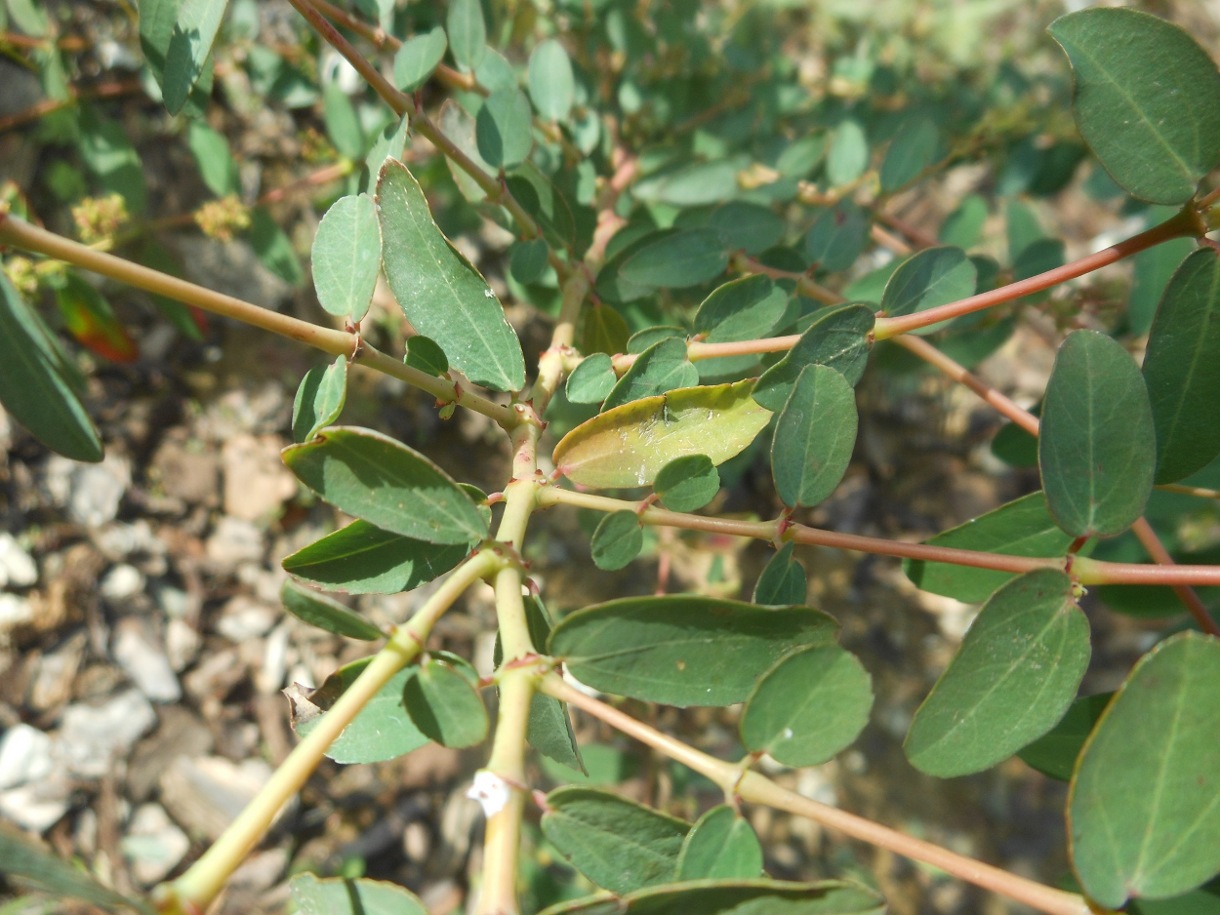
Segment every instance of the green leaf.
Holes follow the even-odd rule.
[[[989,769],[1050,730],[1069,708],[1088,663],[1090,649],[1088,621],[1074,602],[1070,578],[1058,570],[1036,570],[1018,577],[998,590],[983,606],[950,664],[916,714],[903,747],[910,761],[919,770],[942,778]]]
[[[1057,355],[1043,403],[1039,441],[1039,466],[1049,510],[1063,530],[1076,537],[1119,534],[1140,516],[1151,491],[1156,459],[1155,435],[1147,388],[1134,362],[1124,348],[1110,338],[1095,331],[1077,331],[1066,338]]]
[[[0,373],[0,401],[13,417],[50,449],[74,460],[96,462],[102,459],[102,444],[75,389],[77,377],[49,330],[35,311],[25,303],[4,273],[0,270],[0,363],[5,367]]]
[[[868,166],[869,158],[868,141],[862,125],[857,120],[848,118],[835,129],[827,154],[825,166],[826,179],[832,187],[839,187],[850,184],[860,177]]]
[[[532,129],[532,111],[526,95],[515,87],[506,87],[495,91],[485,100],[476,117],[476,140],[479,153],[492,168],[512,168],[524,161],[528,155],[533,144]]]
[[[209,64],[209,56],[227,6],[227,0],[143,0],[139,8],[141,41],[147,61],[162,90],[165,105],[171,114],[180,113],[192,89],[201,80]]]
[[[605,353],[596,352],[581,361],[573,371],[566,382],[565,393],[570,402],[581,404],[599,404],[609,395],[617,380],[611,357]]]
[[[1176,238],[1140,252],[1132,258],[1133,270],[1132,283],[1127,305],[1128,319],[1132,333],[1139,335],[1147,334],[1151,329],[1159,303],[1171,278],[1187,256],[1197,249],[1197,241],[1193,238]],[[1166,213],[1167,218],[1173,211]]]
[[[541,824],[543,834],[565,860],[596,884],[619,895],[670,880],[690,824],[606,792],[587,788],[558,788],[547,796]]]
[[[880,306],[890,317],[923,311],[974,295],[977,281],[977,272],[973,263],[962,249],[949,247],[937,247],[923,250],[910,257],[894,273],[885,287]],[[943,322],[928,328],[920,328],[917,333],[929,333],[944,326]]]
[[[515,243],[511,248],[510,261],[510,269],[513,279],[525,286],[539,281],[547,272],[549,249],[546,240],[542,238],[536,238]]]
[[[472,70],[478,66],[486,53],[486,24],[480,0],[450,0],[446,21],[449,45],[456,63],[465,70]]]
[[[718,287],[701,304],[694,320],[694,331],[709,343],[733,342],[768,337],[781,323],[788,311],[790,298],[783,288],[777,286],[767,277],[756,275],[731,281]],[[701,378],[738,378],[753,371],[758,362],[758,355],[742,355],[699,360],[697,367]]]
[[[450,570],[469,554],[471,544],[439,545],[384,531],[364,521],[357,521],[295,552],[282,561],[283,568],[291,574],[328,590],[354,594],[375,593],[393,594],[412,590]]]
[[[403,692],[408,680],[416,675],[418,668],[410,667],[397,672],[367,703],[325,752],[330,759],[343,764],[378,762],[396,758],[427,744],[429,740],[412,722],[404,707]],[[319,688],[303,695],[291,696],[293,726],[299,736],[306,737],[371,660],[367,658],[344,666],[329,676]]]
[[[1048,513],[1045,497],[1039,492],[1034,492],[997,508],[977,518],[939,534],[927,541],[929,545],[1029,557],[1052,557],[1064,555],[1074,538],[1062,531]],[[918,588],[966,602],[983,601],[1001,586],[1015,577],[1014,573],[944,563],[905,560],[904,571]]]
[[[351,100],[341,86],[337,82],[331,81],[323,84],[323,118],[327,135],[339,154],[349,159],[356,160],[362,155],[365,149],[365,139],[358,114]]]
[[[742,452],[767,425],[771,414],[749,396],[753,382],[748,380],[739,383],[679,389],[666,394],[635,401],[597,415],[569,432],[557,445],[552,456],[554,466],[573,483],[593,489],[620,488],[650,485],[664,466],[676,458],[692,454],[706,454],[716,466]]]
[[[396,86],[404,92],[413,93],[423,85],[432,75],[442,60],[448,45],[444,29],[439,25],[429,31],[414,35],[404,42],[395,55],[393,66],[393,73]],[[401,151],[391,154],[397,156]]]
[[[286,610],[305,622],[326,631],[351,638],[374,641],[384,638],[385,634],[377,627],[343,605],[325,596],[308,590],[290,579],[284,582],[280,592],[281,600]]]
[[[757,878],[763,873],[763,852],[758,838],[750,824],[739,812],[729,805],[720,805],[709,810],[692,826],[685,839],[678,860],[676,878],[680,881],[712,879]]]
[[[435,340],[445,352],[451,365],[475,382],[500,391],[519,390],[525,383],[524,359],[519,340],[506,319],[501,304],[478,271],[456,251],[434,223],[423,190],[405,166],[393,159],[383,165],[377,188],[377,202],[383,241],[383,262],[386,278],[406,317],[418,332]]]
[[[962,200],[957,209],[952,212],[941,225],[938,238],[944,244],[968,249],[979,243],[988,213],[987,201],[980,194],[969,194]]]
[[[364,162],[358,188],[363,192],[375,186],[381,167],[388,158],[398,159],[403,155],[406,139],[409,119],[405,115],[396,122],[391,123],[378,133]]]
[[[868,239],[871,218],[861,207],[849,199],[844,199],[833,206],[818,213],[806,234],[804,241],[805,253],[812,262],[824,270],[834,272],[845,270],[852,266],[863,251]]]
[[[1208,465],[1220,452],[1220,424],[1209,418],[1220,401],[1220,344],[1220,257],[1214,249],[1204,247],[1189,256],[1176,271],[1166,287],[1153,323],[1142,368],[1157,436],[1157,483],[1175,482]]]
[[[311,256],[313,279],[320,304],[330,314],[348,318],[357,324],[368,311],[381,267],[381,238],[375,202],[366,194],[340,197],[322,218],[313,241]]]
[[[77,899],[107,911],[133,910],[144,915],[150,915],[154,910],[143,902],[127,898],[101,884],[90,873],[60,858],[11,826],[0,822],[0,858],[4,863],[4,878],[12,884],[47,893],[62,900],[66,898]]]
[[[633,510],[623,510],[608,514],[601,519],[594,532],[591,543],[591,556],[595,565],[601,569],[610,571],[624,568],[638,556],[643,546],[643,531],[639,517]]]
[[[801,607],[767,609],[740,602],[684,595],[679,596],[619,599],[568,614],[553,631],[549,643],[549,653],[564,658],[567,669],[582,682],[601,691],[677,706],[722,706],[745,700],[758,678],[780,658],[797,648],[829,644],[834,639],[837,623],[816,609]]]
[[[888,148],[880,170],[880,184],[883,192],[892,193],[917,178],[923,170],[932,165],[940,151],[940,134],[935,122],[926,116],[920,116],[905,122],[895,135]]]
[[[623,896],[608,893],[555,905],[545,909],[542,915],[669,915],[676,912],[688,912],[703,915],[883,915],[886,911],[885,901],[871,890],[841,881],[823,881],[815,883],[793,883],[764,879],[751,880],[704,880],[646,888]]]
[[[265,208],[255,207],[250,211],[251,225],[248,234],[248,239],[261,263],[277,276],[294,286],[303,281],[304,275],[297,253],[291,241]]]
[[[720,478],[710,458],[701,453],[677,458],[667,464],[658,472],[654,484],[656,494],[665,507],[673,511],[690,512],[706,506],[715,496],[720,488]]]
[[[756,583],[752,598],[754,603],[765,605],[801,605],[806,601],[808,590],[808,580],[803,565],[795,559],[795,542],[789,542],[779,549],[764,568]]]
[[[672,168],[667,168],[638,182],[633,189],[633,195],[636,199],[667,204],[680,207],[688,207],[723,202],[739,194],[737,176],[742,164],[729,159],[718,158],[713,160],[687,162]]]
[[[437,343],[428,337],[418,334],[407,339],[404,361],[406,365],[434,376],[446,376],[449,370],[448,360],[444,352]]]
[[[143,165],[136,149],[120,123],[100,116],[90,107],[82,107],[79,116],[80,133],[78,147],[83,162],[102,190],[121,195],[130,214],[142,214],[147,208],[147,189]],[[222,150],[223,159],[218,163],[222,168],[225,160],[232,164],[226,143]]]
[[[1017,755],[1028,765],[1051,778],[1066,782],[1070,780],[1080,753],[1089,735],[1114,695],[1112,692],[1082,697],[1074,701],[1060,721],[1048,732],[1022,749]]]
[[[338,418],[345,404],[347,359],[341,354],[333,364],[315,366],[307,372],[297,390],[294,402],[292,422],[293,437],[295,442],[306,442],[313,438],[321,428],[331,424]]]
[[[600,353],[613,355],[624,351],[630,332],[627,322],[617,310],[609,305],[594,303],[592,307],[584,310],[580,351],[591,354]]]
[[[685,338],[668,337],[646,348],[616,383],[605,399],[601,409],[605,412],[633,401],[665,394],[675,389],[695,387],[699,380],[697,368],[687,359],[687,348]]]
[[[1183,29],[1148,14],[1128,9],[1089,9],[1064,16],[1052,23],[1048,30],[1070,58],[1074,77],[1073,111],[1081,134],[1114,181],[1133,195],[1151,202],[1178,205],[1193,197],[1198,182],[1220,162],[1220,73],[1210,56]]]
[[[293,877],[289,883],[291,896],[298,915],[428,915],[423,902],[404,888],[392,883],[363,878],[319,878],[309,873],[301,873]]]
[[[413,722],[422,733],[443,746],[462,749],[483,742],[488,732],[489,720],[485,706],[476,688],[478,677],[469,663],[432,658],[419,666],[417,675],[406,682],[403,695],[404,704]]]
[[[798,378],[807,365],[826,365],[841,373],[850,385],[855,385],[863,374],[870,351],[869,335],[875,323],[875,315],[871,307],[860,302],[821,310],[788,354],[760,377],[753,392],[754,400],[769,410],[778,411],[784,407]]]
[[[777,493],[786,505],[792,508],[816,506],[831,494],[841,480],[850,462],[856,439],[858,419],[853,388],[840,372],[828,366],[812,364],[802,369],[783,408],[778,416],[771,447],[771,465]]]
[[[398,441],[375,431],[353,427],[328,427],[310,442],[287,447],[283,453],[284,462],[304,484],[333,506],[389,532],[435,544],[470,544],[488,535],[488,523],[468,496],[450,477],[428,459]]]
[[[540,116],[548,120],[559,121],[566,119],[575,99],[575,82],[571,62],[564,47],[557,40],[549,39],[539,44],[530,55],[528,67],[528,84],[531,99]]]
[[[836,645],[824,645],[796,651],[782,659],[764,675],[748,698],[739,726],[743,744],[753,752],[766,752],[779,762],[793,767],[817,765],[829,760],[852,743],[867,723],[873,700],[871,678],[855,656]]]
[[[706,282],[722,274],[728,263],[728,252],[718,231],[707,226],[665,233],[656,239],[645,243],[622,262],[620,274],[627,281],[644,287],[661,288],[684,288]]]
[[[1220,872],[1220,794],[1216,782],[1216,748],[1220,746],[1220,640],[1190,632],[1170,637],[1141,658],[1109,706],[1085,746],[1074,776],[1068,802],[1070,850],[1074,870],[1089,897],[1110,908],[1121,908],[1129,898],[1161,899],[1194,889]]]
[[[779,243],[783,238],[787,228],[783,219],[765,206],[745,201],[729,201],[717,207],[709,214],[706,225],[719,231],[727,247],[742,250],[748,254],[757,255]]]

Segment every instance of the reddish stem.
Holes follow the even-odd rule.
[[[875,340],[886,339],[1020,298],[1094,271],[1156,245],[1177,237],[1201,236],[1206,230],[1194,208],[1186,208],[1163,223],[1096,253],[1062,266],[1014,283],[941,306],[912,314],[878,319],[874,332]]]

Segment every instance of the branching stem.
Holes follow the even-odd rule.
[[[903,856],[938,868],[953,876],[1022,903],[1050,915],[1088,915],[1090,909],[1082,897],[1054,889],[925,841],[913,838],[875,822],[811,800],[777,785],[757,772],[749,771],[743,774],[738,766],[709,756],[572,687],[556,673],[545,675],[540,686],[542,692],[576,707],[703,775],[743,800],[796,814],[860,840]]]

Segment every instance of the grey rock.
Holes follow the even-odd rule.
[[[27,551],[23,549],[12,534],[7,532],[0,532],[0,587],[29,587],[37,581],[38,575],[37,567],[33,559]]]
[[[116,625],[112,648],[112,655],[129,678],[146,697],[154,702],[177,702],[182,696],[181,687],[164,648],[160,645],[142,620],[135,618],[124,618]]]
[[[65,710],[59,736],[63,759],[70,772],[83,778],[98,778],[112,767],[115,758],[124,755],[141,736],[156,724],[156,714],[149,700],[139,690],[131,689],[118,694],[100,706],[93,707],[80,703],[70,706]]]

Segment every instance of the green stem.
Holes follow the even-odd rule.
[[[1014,283],[941,306],[912,314],[889,318],[879,318],[874,329],[874,339],[882,340],[978,311],[1040,291],[1101,268],[1173,238],[1199,236],[1204,230],[1199,215],[1193,208],[1187,207],[1163,223],[1096,253],[1062,266]]]
[[[346,355],[357,363],[399,379],[446,402],[455,401],[453,383],[412,368],[372,347],[357,335],[316,325],[195,284],[90,247],[35,226],[10,214],[0,213],[0,244],[8,244],[49,257],[222,317],[230,318],[316,348],[333,356]],[[510,407],[494,402],[473,391],[463,390],[456,400],[458,405],[486,416],[506,428],[518,421]]]
[[[539,684],[541,691],[582,710],[714,781],[729,793],[746,801],[793,813],[875,846],[935,867],[953,876],[1024,904],[1049,915],[1089,915],[1090,909],[1082,897],[1055,889],[907,835],[856,815],[816,802],[776,785],[764,776],[710,756],[656,730],[616,709],[573,688],[556,673],[548,673]]]
[[[206,910],[230,876],[264,835],[282,807],[301,789],[335,739],[388,681],[419,654],[437,620],[472,584],[496,570],[503,561],[490,550],[484,549],[458,567],[407,623],[397,628],[391,638],[274,773],[269,781],[218,839],[179,879],[159,887],[154,899],[162,912],[175,913]]]

